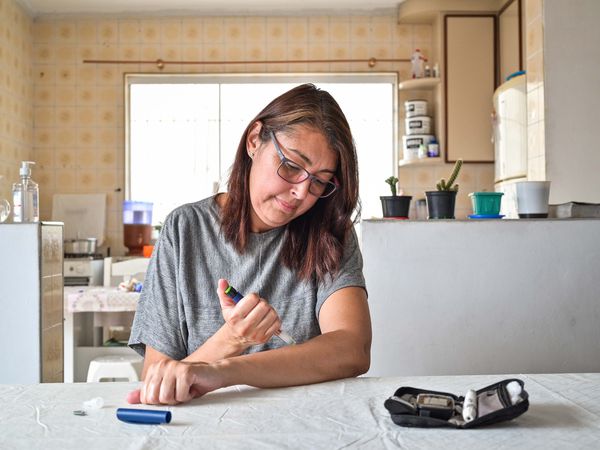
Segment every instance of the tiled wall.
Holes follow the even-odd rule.
[[[544,68],[542,0],[525,0],[525,13],[524,22],[526,29],[526,47],[527,93],[528,141],[528,180],[546,180],[545,139],[544,90]]]
[[[24,135],[33,134],[31,145],[23,138],[23,149],[6,163],[12,170],[32,147],[31,157],[38,163],[33,176],[40,184],[40,206],[42,219],[50,218],[53,193],[86,193],[99,192],[108,194],[107,236],[114,255],[123,253],[121,210],[124,185],[124,140],[123,73],[128,72],[159,72],[155,65],[83,64],[83,59],[172,60],[256,60],[408,58],[417,46],[427,55],[432,51],[432,27],[427,25],[398,25],[395,13],[363,16],[272,17],[174,17],[138,19],[132,18],[65,18],[36,20],[32,25],[23,18],[22,34],[33,40],[32,72],[15,75],[33,94],[33,129],[25,127]],[[409,77],[410,63],[379,63],[372,69],[362,63],[305,63],[209,65],[167,65],[162,72],[211,72],[398,71],[402,80]],[[460,176],[461,194],[458,199],[457,213],[469,212],[467,192],[479,189],[492,189],[493,171],[490,165],[467,165]],[[402,169],[400,173],[400,184],[406,191],[418,196],[435,185],[436,179],[447,176],[452,166]],[[0,0],[12,10],[16,9],[12,0]],[[29,53],[25,49],[19,53],[24,60]],[[14,27],[14,19],[2,17]]]
[[[0,182],[0,199],[6,199],[10,201],[11,183],[17,180],[19,176],[19,161],[32,159],[33,108],[32,103],[33,87],[31,75],[32,22],[24,10],[12,0],[0,0],[0,175],[4,177]]]

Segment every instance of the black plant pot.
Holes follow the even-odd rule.
[[[455,209],[456,191],[427,191],[426,194],[428,213],[428,219],[455,219]]]
[[[382,203],[383,217],[408,218],[410,203],[413,196],[379,196]]]

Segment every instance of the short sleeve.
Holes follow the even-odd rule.
[[[141,295],[136,310],[129,342],[130,347],[143,356],[147,345],[173,359],[180,360],[187,356],[187,326],[178,288],[178,262],[177,239],[177,231],[174,225],[174,218],[172,213],[166,220],[161,232],[149,264]]]
[[[355,230],[353,227],[345,243],[344,251],[341,265],[337,273],[331,276],[326,277],[326,279],[318,284],[317,300],[315,312],[318,318],[321,307],[325,301],[337,290],[347,287],[360,287],[366,290],[366,286],[363,271],[363,260]]]

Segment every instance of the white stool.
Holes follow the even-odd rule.
[[[143,358],[135,355],[117,355],[113,356],[103,356],[95,358],[90,362],[87,377],[87,382],[99,382],[106,379],[125,379],[128,381],[139,381],[139,374],[141,373],[143,365]]]

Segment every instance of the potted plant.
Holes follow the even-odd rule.
[[[409,211],[412,196],[398,195],[397,194],[396,186],[398,182],[398,178],[394,176],[391,176],[384,181],[389,185],[392,196],[379,196],[382,203],[383,217],[394,218],[407,219]]]
[[[459,184],[454,184],[459,173],[463,163],[462,159],[458,159],[455,164],[452,172],[448,180],[442,179],[436,184],[437,190],[435,191],[429,191],[425,192],[427,200],[428,214],[428,219],[454,219],[455,203],[457,193],[459,188]]]

